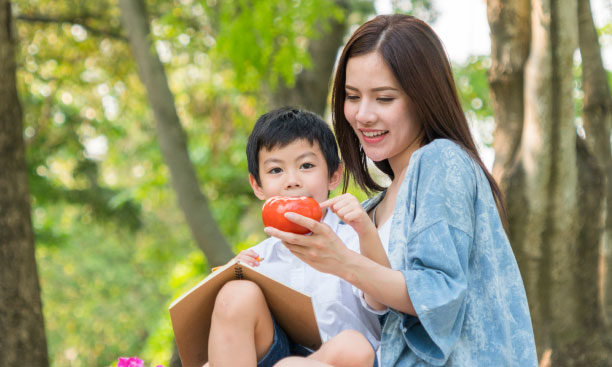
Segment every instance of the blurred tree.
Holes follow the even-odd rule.
[[[311,67],[306,69],[299,67],[294,85],[281,84],[273,94],[271,104],[272,108],[289,105],[302,107],[324,116],[327,105],[328,95],[332,73],[338,50],[341,46],[349,25],[347,16],[340,19],[332,18],[323,22],[328,24],[320,33],[318,39],[309,41],[308,51],[311,58]],[[344,14],[350,14],[348,1],[342,0],[336,0],[336,4],[342,9]]]
[[[138,67],[140,77],[147,90],[147,95],[155,116],[157,134],[166,163],[170,169],[174,188],[188,224],[196,241],[206,255],[210,266],[217,266],[223,264],[233,257],[233,253],[229,245],[220,231],[209,209],[208,201],[201,191],[196,174],[188,153],[185,134],[181,126],[180,119],[176,111],[173,94],[170,90],[164,68],[152,46],[145,4],[143,0],[120,0],[123,23],[126,29],[133,54]]]
[[[582,64],[582,87],[584,94],[582,109],[582,122],[586,137],[586,144],[593,158],[598,169],[604,173],[599,176],[590,175],[603,182],[595,182],[595,190],[590,198],[600,204],[591,203],[591,208],[600,209],[600,221],[595,224],[592,232],[583,231],[588,243],[599,243],[600,264],[604,264],[601,270],[601,289],[595,294],[600,302],[604,320],[610,325],[612,314],[612,271],[607,270],[612,264],[612,252],[610,248],[612,244],[612,165],[610,139],[612,124],[612,98],[606,70],[604,69],[597,31],[593,23],[590,1],[584,0],[578,0],[578,14],[579,46]],[[585,216],[592,215],[593,212],[584,211]],[[603,225],[603,237],[600,233]],[[601,196],[594,194],[599,192]]]
[[[493,172],[505,192],[509,218],[508,232],[523,275],[530,305],[537,346],[544,366],[608,366],[612,349],[611,331],[603,301],[601,262],[606,242],[606,217],[609,224],[609,182],[611,164],[610,145],[610,127],[612,120],[612,106],[607,77],[602,65],[600,50],[588,0],[573,1],[523,0],[518,1],[488,0],[487,4],[492,43],[492,65],[490,71],[491,98],[497,124],[494,143],[496,157]],[[578,46],[582,57],[582,85],[585,93],[582,123],[577,126],[575,113],[573,59]]]
[[[31,222],[30,207],[21,107],[18,98],[16,84],[16,74],[11,3],[6,0],[0,0],[0,198],[0,336],[0,366],[5,367],[18,366],[48,366],[47,345],[42,310],[39,281],[34,250],[34,236]]]
[[[295,83],[281,84],[272,95],[271,106],[276,107],[287,105],[301,106],[324,117],[328,103],[328,95],[333,75],[333,70],[339,49],[343,44],[344,39],[351,24],[351,15],[357,15],[352,18],[360,18],[368,14],[374,13],[372,1],[358,1],[336,0],[334,2],[342,12],[343,17],[332,16],[328,19],[322,19],[317,26],[321,29],[316,39],[309,40],[308,50],[311,60],[308,67],[298,67],[296,71],[296,78]]]

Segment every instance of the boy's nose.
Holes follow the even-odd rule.
[[[300,181],[297,174],[294,172],[292,172],[291,171],[287,173],[285,185],[288,188],[300,187],[301,185]]]

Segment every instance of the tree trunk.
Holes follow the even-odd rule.
[[[150,35],[145,4],[143,0],[120,0],[123,24],[128,34],[128,39],[138,67],[140,78],[145,86],[147,91],[149,102],[153,110],[156,122],[156,130],[164,159],[170,170],[173,185],[180,206],[183,211],[193,235],[198,245],[207,257],[209,266],[216,266],[226,263],[233,255],[231,248],[218,228],[210,210],[206,198],[200,189],[195,171],[188,154],[186,138],[176,111],[173,94],[170,90],[163,66],[153,48]]]
[[[34,246],[34,236],[31,222],[21,107],[19,103],[16,86],[16,70],[12,31],[10,1],[0,0],[0,336],[0,367],[25,366],[48,366],[48,356]]]
[[[514,225],[508,227],[509,235],[513,242],[513,246],[521,270],[528,266],[526,256],[523,255],[524,231],[520,230],[526,226],[526,217],[521,214],[526,205],[526,198],[522,189],[524,185],[524,171],[517,154],[523,130],[524,110],[524,67],[529,54],[530,36],[530,7],[529,0],[506,1],[502,0],[487,0],[487,14],[491,30],[491,50],[492,64],[489,73],[489,82],[491,90],[491,101],[497,123],[494,135],[495,160],[493,170],[493,174],[505,195],[508,213],[508,221]]]
[[[509,221],[508,232],[520,266],[529,300],[537,347],[540,355],[550,351],[552,366],[602,366],[608,364],[607,357],[612,351],[605,327],[600,293],[598,268],[600,244],[603,233],[603,223],[605,188],[604,170],[589,145],[576,135],[573,93],[573,55],[578,43],[578,3],[574,0],[532,0],[530,10],[527,2],[488,0],[488,16],[491,27],[492,48],[491,91],[497,126],[495,136],[496,161],[494,171],[508,201]],[[601,139],[609,139],[609,131],[601,135]],[[528,13],[531,20],[529,26],[525,22]],[[597,47],[590,52],[600,53]]]
[[[328,30],[322,34],[315,40],[311,40],[308,48],[312,61],[312,68],[302,70],[298,75],[294,86],[290,87],[283,84],[274,94],[272,100],[273,107],[278,107],[287,105],[298,106],[305,108],[323,116],[326,111],[330,84],[333,70],[337,54],[339,49],[342,45],[344,36],[348,28],[348,24],[346,19],[339,21],[335,19],[330,19]],[[349,12],[349,7],[346,1],[340,0],[335,3],[346,11],[344,12]]]
[[[523,126],[524,108],[523,92],[524,80],[523,76],[525,63],[529,54],[530,34],[530,5],[529,0],[519,0],[508,2],[501,0],[489,0],[487,4],[487,13],[491,30],[491,44],[492,64],[489,74],[490,87],[493,92],[491,96],[497,119],[505,122],[495,130],[494,141],[494,146],[496,154],[493,173],[498,181],[509,170],[513,167],[516,161]]]
[[[600,242],[600,275],[599,280],[600,290],[599,299],[604,320],[609,324],[609,317],[612,312],[612,273],[606,269],[606,264],[610,264],[612,260],[612,216],[608,214],[612,205],[612,156],[610,146],[610,138],[612,122],[612,99],[606,73],[603,65],[598,38],[591,12],[590,1],[586,0],[579,0],[578,16],[579,20],[579,43],[582,62],[582,72],[584,96],[583,119],[587,145],[591,153],[595,156],[597,165],[602,172],[605,179],[603,183],[604,190],[598,200],[607,204],[602,208],[601,221],[595,221],[605,229]]]

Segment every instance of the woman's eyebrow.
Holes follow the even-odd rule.
[[[374,88],[373,88],[370,90],[375,92],[384,91],[388,91],[386,90],[394,91],[398,91],[398,89],[394,87],[390,86],[382,86]],[[358,91],[358,88],[349,85],[345,85],[345,89],[354,90],[354,91]]]
[[[373,88],[370,90],[375,91],[388,91],[386,90],[394,91],[398,91],[398,89],[390,86],[383,86],[379,87]]]

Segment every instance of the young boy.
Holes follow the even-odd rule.
[[[272,366],[286,356],[307,356],[325,366],[372,366],[375,362],[375,350],[379,345],[380,327],[377,317],[363,308],[351,285],[340,278],[319,272],[298,259],[277,239],[272,237],[236,256],[248,265],[259,266],[259,271],[285,284],[311,295],[320,333],[324,343],[320,349],[314,352],[291,341],[285,333],[273,319],[261,290],[252,282],[240,280],[227,283],[218,294],[213,312],[208,350],[209,366]],[[340,182],[342,171],[335,139],[331,130],[317,115],[306,111],[286,107],[264,114],[258,119],[248,140],[247,153],[250,183],[256,196],[263,201],[273,196],[309,196],[320,202],[327,200],[329,194]],[[359,248],[358,237],[352,228],[341,222],[337,216],[329,210],[323,209],[323,221],[356,252]]]

